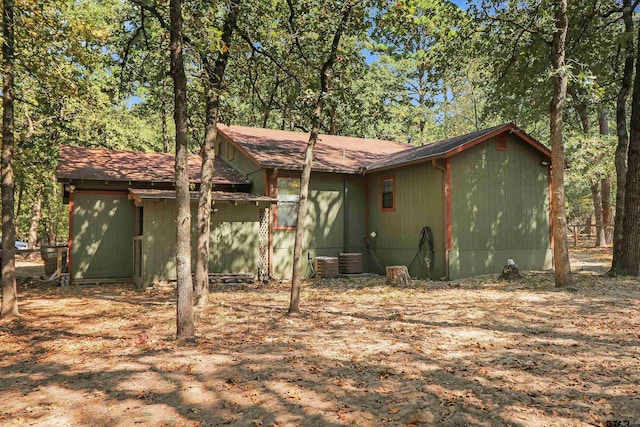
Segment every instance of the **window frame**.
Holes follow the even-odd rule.
[[[280,226],[278,219],[278,211],[280,200],[278,200],[275,206],[274,211],[274,230],[285,231],[296,230],[296,225],[290,226]],[[275,196],[277,200],[279,196],[279,186],[278,180],[282,178],[283,179],[293,179],[301,181],[301,177],[297,175],[291,175],[281,174],[276,176],[275,181]],[[291,203],[295,203],[296,206],[299,206],[299,193],[297,194],[298,198],[296,202],[289,202]],[[296,210],[296,223],[297,221],[297,208]]]
[[[396,198],[395,175],[385,176],[381,177],[380,183],[381,211],[384,212],[390,212],[395,211],[396,207]],[[385,181],[391,181],[391,199],[392,207],[385,207],[385,194],[390,194],[385,192]]]

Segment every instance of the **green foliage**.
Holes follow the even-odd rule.
[[[551,85],[549,49],[553,25],[551,0],[520,2],[475,0],[466,11],[447,0],[372,0],[357,3],[341,44],[326,97],[322,132],[423,143],[427,143],[511,120],[542,141],[548,137],[548,113]],[[168,72],[168,2],[141,0],[18,0],[16,4],[16,189],[22,188],[18,227],[20,238],[25,238],[31,204],[40,188],[44,190],[46,223],[59,224],[64,235],[64,206],[56,204],[59,199],[53,173],[60,143],[133,150],[162,151],[164,146],[173,147],[173,94]],[[345,3],[333,0],[271,0],[242,3],[221,98],[221,122],[262,127],[308,130],[320,90],[318,75]],[[575,199],[577,213],[582,199],[589,196],[589,183],[611,172],[611,141],[607,138],[581,135],[580,113],[595,123],[595,112],[611,106],[619,87],[622,35],[616,0],[597,0],[589,3],[569,2],[570,25],[567,42],[569,93],[567,108],[568,192],[570,205]],[[204,134],[204,94],[202,54],[215,54],[223,48],[220,40],[226,2],[184,1],[185,30],[188,41],[185,56],[189,85],[189,142],[192,152],[198,150]]]
[[[580,219],[591,216],[593,212],[593,202],[591,198],[591,185],[598,185],[602,179],[615,175],[614,155],[617,143],[616,137],[591,133],[586,135],[580,131],[571,131],[566,134],[566,151],[568,168],[566,173],[567,205],[569,219]]]

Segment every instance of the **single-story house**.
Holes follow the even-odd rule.
[[[508,258],[514,258],[522,269],[546,269],[551,267],[549,149],[512,124],[507,124],[419,147],[397,142],[327,135],[321,135],[315,150],[310,187],[310,205],[305,224],[304,260],[353,252],[364,254],[364,271],[380,272],[385,265],[409,265],[412,276],[451,279],[501,271]],[[71,280],[130,279],[143,285],[175,278],[175,218],[174,155],[62,146],[57,174],[70,215],[69,259]],[[222,273],[250,273],[280,279],[290,278],[300,177],[308,133],[233,126],[220,126],[216,149],[211,240],[210,271]],[[196,201],[200,178],[200,156],[189,157],[192,188],[192,219],[195,231]],[[418,251],[425,226],[432,231],[433,262],[430,267],[414,260],[425,254]]]

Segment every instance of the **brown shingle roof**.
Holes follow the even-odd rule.
[[[242,126],[221,126],[218,127],[222,135],[232,141],[261,167],[292,169],[301,169],[303,164],[306,145],[309,137],[307,133],[246,127]],[[314,157],[313,170],[329,172],[360,173],[370,164],[382,159],[387,155],[408,149],[411,145],[398,142],[321,134],[314,150]]]
[[[151,153],[146,153],[62,145],[60,148],[59,161],[56,173],[58,180],[74,179],[81,180],[156,182],[174,183],[175,156],[171,154]],[[244,184],[248,183],[246,178],[222,160],[216,157],[213,182],[217,184]],[[201,157],[192,154],[188,159],[190,178],[191,182],[199,182],[201,173]]]
[[[499,134],[505,133],[514,134],[538,151],[546,158],[550,159],[551,151],[541,143],[530,136],[512,123],[507,123],[467,134],[439,141],[434,143],[412,148],[389,156],[368,166],[367,172],[381,170],[395,167],[403,165],[416,163],[433,159],[449,157]]]

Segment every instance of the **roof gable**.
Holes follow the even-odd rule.
[[[72,179],[80,180],[113,181],[126,182],[130,181],[168,183],[175,183],[175,158],[174,154],[146,153],[62,145],[60,149],[58,166],[56,170],[56,176],[60,181]],[[248,183],[247,179],[221,159],[217,158],[215,160],[213,183],[218,184],[244,184]],[[201,157],[196,155],[190,155],[188,159],[190,182],[200,182],[201,172]]]
[[[223,138],[231,142],[258,165],[265,168],[279,168],[297,170],[302,169],[306,147],[309,137],[309,133],[256,128],[241,126],[229,126],[219,125],[219,132]],[[313,171],[348,173],[362,173],[367,166],[388,156],[411,147],[411,145],[399,142],[321,134],[314,150]]]
[[[450,157],[498,135],[505,133],[514,134],[527,144],[531,146],[536,150],[544,157],[550,159],[551,155],[551,151],[542,144],[513,124],[509,123],[493,127],[463,135],[443,140],[430,144],[418,147],[413,147],[398,153],[391,155],[386,158],[367,167],[367,171],[377,171],[399,166],[427,161],[434,159]]]

